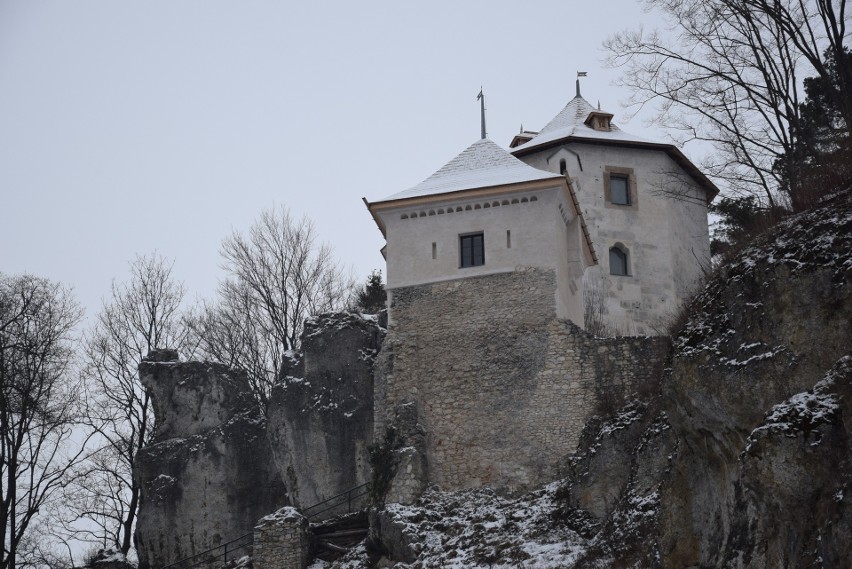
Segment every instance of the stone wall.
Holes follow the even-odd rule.
[[[254,540],[252,564],[255,569],[302,569],[307,567],[310,550],[309,521],[293,507],[286,507],[267,516],[260,520],[254,530]]]
[[[626,393],[661,373],[669,342],[661,338],[595,339],[570,322],[556,319],[556,278],[553,270],[519,268],[514,272],[394,289],[392,297],[390,330],[384,345],[376,378],[376,420],[376,437],[381,436],[401,405],[411,403],[418,414],[416,421],[425,434],[422,445],[427,483],[449,490],[489,485],[509,491],[519,491],[551,480],[557,475],[556,466],[559,458],[574,450],[586,419],[610,398],[620,403]]]

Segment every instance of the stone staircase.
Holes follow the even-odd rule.
[[[365,510],[339,516],[328,520],[310,524],[311,542],[311,557],[331,562],[336,560],[366,538],[369,528],[368,514]]]

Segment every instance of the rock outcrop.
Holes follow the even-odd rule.
[[[671,370],[663,376],[660,395],[648,403],[629,406],[608,421],[588,423],[578,452],[568,461],[573,473],[565,483],[563,505],[572,528],[594,537],[577,567],[625,566],[773,568],[778,567],[847,567],[851,557],[850,488],[852,481],[852,313],[852,202],[848,193],[818,209],[786,221],[727,265],[692,303],[684,329],[675,339]]]
[[[292,352],[280,371],[279,378],[273,388],[268,409],[270,445],[279,471],[286,481],[293,505],[306,508],[369,481],[369,447],[373,440],[373,362],[380,349],[384,331],[375,317],[346,313],[322,314],[306,321],[301,341],[301,353]],[[339,510],[332,508],[318,516],[337,514]]]
[[[266,436],[266,422],[252,395],[244,375],[219,364],[192,362],[181,363],[174,352],[154,352],[139,365],[140,380],[150,392],[158,422],[153,444],[141,450],[134,466],[134,475],[142,490],[142,499],[136,531],[140,569],[165,566],[251,532],[258,519],[288,503],[285,488],[271,459]]]

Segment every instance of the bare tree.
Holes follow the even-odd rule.
[[[620,83],[634,93],[629,103],[636,108],[659,102],[657,122],[673,131],[677,142],[706,141],[713,144],[717,153],[703,163],[708,173],[731,191],[760,197],[766,206],[789,205],[801,181],[781,178],[797,170],[784,163],[793,159],[800,126],[800,93],[803,74],[811,73],[828,80],[832,60],[842,58],[846,36],[846,0],[645,0],[646,7],[664,15],[669,33],[629,31],[615,35],[605,42],[609,65],[625,70]],[[852,99],[849,95],[852,77],[845,76],[838,82],[839,88],[832,94],[848,125],[852,125]],[[788,195],[777,194],[783,182]]]
[[[184,348],[187,336],[179,313],[185,292],[183,285],[174,281],[172,275],[173,264],[156,255],[137,257],[130,265],[130,276],[127,282],[113,283],[111,298],[105,302],[92,327],[84,336],[84,361],[83,374],[88,392],[85,421],[94,434],[94,451],[79,467],[75,483],[68,488],[69,500],[73,505],[65,519],[66,529],[78,539],[116,548],[127,556],[133,545],[133,531],[139,504],[140,489],[132,476],[132,465],[139,450],[149,443],[153,433],[154,419],[149,394],[139,382],[137,368],[142,358],[152,350],[162,348],[180,350]]]
[[[69,373],[74,354],[72,332],[83,313],[67,289],[47,280],[27,275],[11,276],[0,274],[0,534],[3,540],[0,555],[0,569],[14,569],[25,557],[27,539],[42,509],[47,509],[68,478],[70,471],[82,454],[85,442],[73,439],[72,434],[79,416],[79,386]]]
[[[351,296],[354,285],[353,278],[334,260],[331,246],[318,243],[313,224],[305,218],[295,220],[284,207],[263,211],[246,235],[236,231],[222,243],[221,254],[225,261],[224,267],[231,276],[220,285],[218,303],[203,305],[190,320],[200,351],[210,358],[246,371],[259,401],[265,409],[269,390],[286,351],[298,349],[304,320],[311,315],[342,309]]]

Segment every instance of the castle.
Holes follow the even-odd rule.
[[[523,131],[511,141],[511,154],[483,136],[419,185],[366,205],[386,238],[387,286],[391,295],[401,288],[462,278],[511,272],[520,267],[548,268],[556,272],[556,314],[594,332],[616,331],[624,335],[651,335],[659,332],[684,299],[693,291],[709,261],[707,205],[719,191],[676,147],[626,133],[612,123],[613,115],[593,107],[579,94],[538,133]]]
[[[406,480],[397,479],[392,500],[409,501],[429,483],[456,489],[488,485],[513,491],[545,483],[558,475],[558,459],[574,451],[585,421],[603,404],[617,402],[648,379],[660,376],[667,351],[665,324],[697,286],[710,258],[706,208],[718,190],[676,147],[627,134],[612,123],[613,115],[593,107],[579,95],[538,133],[522,131],[505,151],[483,136],[419,185],[366,205],[386,239],[389,327],[375,374],[375,439],[380,439],[390,424],[407,435]]]

